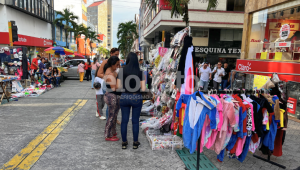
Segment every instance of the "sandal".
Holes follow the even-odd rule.
[[[128,141],[124,142],[122,142],[122,149],[127,149]]]
[[[133,149],[138,149],[139,145],[140,147],[140,142],[134,142],[133,145]]]

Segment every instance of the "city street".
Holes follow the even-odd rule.
[[[175,151],[168,150],[156,151],[152,151],[144,134],[140,132],[139,139],[142,145],[137,151],[132,149],[132,140],[131,121],[129,124],[129,146],[127,150],[121,150],[121,141],[115,142],[108,142],[104,140],[104,133],[105,121],[95,117],[96,105],[95,94],[94,90],[90,89],[90,82],[85,81],[82,83],[76,80],[67,80],[62,85],[62,87],[54,89],[36,98],[23,98],[0,106],[0,161],[1,169],[30,169],[34,170],[83,169],[144,169],[149,170],[160,169],[175,169],[182,170],[186,167]],[[287,169],[295,169],[299,167],[300,153],[299,138],[300,140],[300,128],[299,123],[290,120],[288,127],[287,136],[283,148],[283,157],[277,158],[272,157],[271,159],[276,162],[287,166]],[[219,170],[228,169],[266,169],[275,170],[280,168],[255,158],[249,153],[243,164],[235,160],[230,160],[226,155],[223,163],[219,163],[216,158],[216,154],[209,150],[205,149],[204,153],[213,163]],[[120,138],[120,126],[117,124],[118,134]],[[121,120],[120,112],[117,120]]]

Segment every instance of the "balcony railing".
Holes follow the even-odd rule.
[[[11,7],[12,7],[28,14],[38,18],[47,22],[53,22],[54,18],[54,10],[52,4],[51,6],[53,0],[12,0],[5,0],[5,4],[10,6]],[[47,3],[48,1],[49,3],[49,4]]]

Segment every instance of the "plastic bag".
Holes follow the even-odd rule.
[[[280,80],[277,73],[274,73],[272,79],[273,83],[276,84],[280,82]]]

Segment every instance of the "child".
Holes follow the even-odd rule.
[[[103,84],[103,79],[99,78],[100,77],[95,77],[94,85],[95,91],[96,89],[96,94],[97,106],[96,117],[100,117],[101,120],[106,120],[106,117],[102,116],[103,115],[103,111],[102,110],[104,107],[105,102],[104,101],[104,96],[102,88]]]

